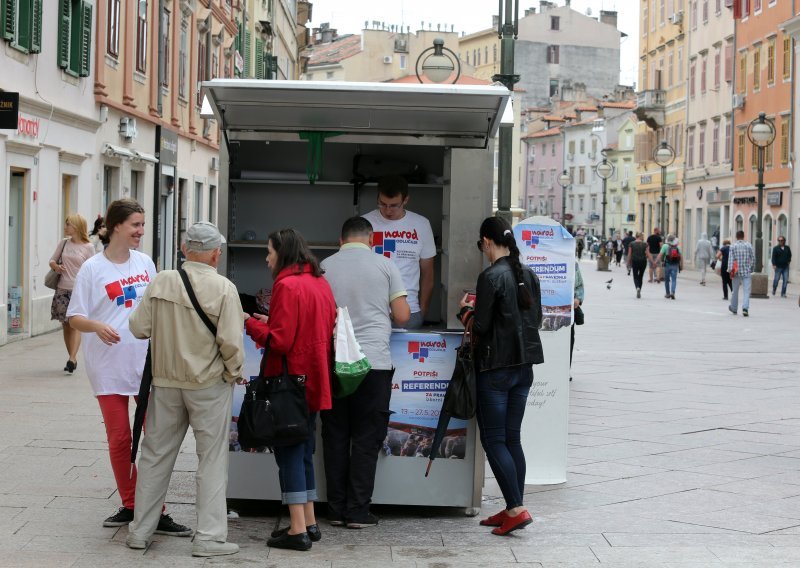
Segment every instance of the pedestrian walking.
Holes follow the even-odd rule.
[[[575,263],[575,273],[573,303],[574,317],[570,332],[570,373],[569,382],[573,380],[571,373],[571,366],[573,357],[573,353],[575,341],[575,325],[584,325],[585,315],[582,309],[585,293],[584,283],[579,263]]]
[[[580,237],[576,239],[576,255],[579,261],[580,260],[581,260],[584,248],[584,239]]]
[[[706,285],[706,275],[707,269],[714,255],[713,247],[707,236],[707,233],[702,233],[700,238],[697,243],[695,250],[694,259],[695,265],[698,269],[700,273],[700,285]]]
[[[730,274],[728,271],[728,263],[731,241],[727,238],[723,240],[723,244],[717,252],[717,257],[720,268],[720,275],[722,280],[723,296],[723,300],[729,300],[728,293],[732,288],[732,283]]]
[[[395,263],[371,251],[373,229],[369,221],[362,217],[354,217],[345,221],[341,231],[339,252],[325,259],[321,264],[338,306],[347,308],[352,321],[355,336],[372,368],[353,393],[343,398],[333,398],[331,409],[321,412],[325,469],[328,503],[328,520],[332,526],[345,525],[349,528],[365,528],[378,524],[378,519],[370,510],[378,456],[388,429],[393,370],[390,354],[390,342],[392,322],[402,327],[411,314],[402,277]]]
[[[785,298],[787,289],[789,271],[789,267],[791,260],[791,249],[785,244],[786,240],[784,236],[779,236],[777,245],[772,249],[772,262],[774,273],[772,292],[773,297],[776,294],[778,283],[782,278],[781,297]]]
[[[312,547],[311,536],[316,541],[321,538],[314,510],[314,502],[317,498],[313,460],[317,412],[331,409],[330,379],[333,360],[332,339],[336,313],[336,304],[329,284],[322,276],[322,270],[303,237],[295,229],[283,229],[269,234],[267,262],[274,278],[269,317],[259,315],[249,318],[245,323],[246,332],[257,344],[266,346],[261,367],[265,376],[280,376],[285,361],[290,375],[306,375],[305,389],[309,415],[309,438],[302,443],[274,448],[283,503],[288,505],[291,523],[288,529],[270,537],[266,544],[273,548],[308,550]]]
[[[67,311],[77,275],[83,263],[95,254],[95,250],[88,237],[86,220],[80,214],[72,214],[66,217],[64,228],[64,234],[68,238],[60,240],[49,262],[50,268],[59,274],[58,283],[51,304],[51,319],[61,323],[64,343],[69,356],[64,368],[65,372],[73,373],[77,367],[77,354],[80,347],[81,339],[81,333],[69,325],[67,317]]]
[[[660,229],[656,227],[646,241],[648,245],[648,254],[649,276],[648,282],[652,283],[661,281],[656,260],[656,258],[661,250],[663,239],[660,233]]]
[[[738,298],[740,286],[742,289],[742,314],[745,318],[749,316],[749,304],[752,282],[752,273],[755,261],[755,257],[752,245],[744,240],[744,231],[740,230],[736,232],[736,242],[732,245],[730,249],[727,268],[732,278],[732,289],[731,302],[728,310],[736,316],[738,309]]]
[[[614,252],[615,262],[616,266],[621,266],[621,262],[623,255],[625,246],[622,239],[621,240],[620,234],[616,234],[613,242],[614,244]]]
[[[630,245],[628,251],[628,264],[631,268],[633,273],[633,279],[637,298],[641,298],[641,291],[644,273],[647,267],[648,261],[648,244],[643,239],[643,232],[638,232],[635,239]]]
[[[520,262],[520,254],[510,225],[500,217],[489,217],[481,223],[478,245],[490,265],[478,278],[475,302],[470,302],[466,293],[460,302],[462,323],[472,318],[474,322],[473,330],[477,338],[476,352],[477,378],[477,417],[482,444],[505,501],[505,509],[481,521],[481,525],[494,527],[492,534],[506,535],[531,523],[531,516],[523,504],[526,464],[521,442],[521,426],[533,377],[532,365],[544,362],[543,350],[538,330],[542,321],[541,295],[539,281],[533,271]]]
[[[198,457],[196,496],[197,529],[193,539],[192,556],[207,557],[233,554],[239,551],[238,545],[228,542],[226,491],[228,476],[228,443],[234,382],[241,381],[244,356],[242,331],[243,313],[236,286],[216,271],[224,239],[214,224],[201,222],[191,226],[181,247],[186,259],[181,268],[196,298],[199,308],[215,329],[213,333],[193,306],[192,297],[177,270],[165,270],[153,278],[138,306],[128,319],[131,334],[140,339],[150,339],[153,381],[147,414],[136,486],[134,518],[125,543],[132,549],[145,549],[157,527],[174,465],[188,428],[191,423]]]
[[[676,300],[675,295],[678,274],[683,268],[683,256],[676,237],[670,233],[667,238],[667,242],[662,248],[656,258],[656,264],[660,266],[663,262],[664,272],[664,280],[666,292],[665,298]]]
[[[147,349],[147,341],[134,337],[129,328],[129,317],[141,301],[147,287],[157,273],[151,258],[137,250],[144,232],[144,209],[135,200],[123,199],[111,202],[106,217],[108,248],[85,261],[78,273],[67,313],[70,326],[82,333],[83,352],[87,374],[101,410],[106,431],[111,464],[122,506],[117,512],[104,520],[103,527],[117,527],[126,525],[133,521],[137,470],[130,462],[132,439],[129,411],[130,398],[138,395]],[[192,530],[174,522],[169,515],[161,514],[156,533],[178,536],[189,536]]]
[[[623,256],[626,260],[627,269],[627,273],[630,277],[632,268],[630,262],[628,261],[629,255],[629,247],[635,240],[634,236],[633,231],[628,231],[624,239],[622,240],[623,244]]]

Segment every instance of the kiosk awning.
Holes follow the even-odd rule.
[[[296,140],[299,132],[335,132],[341,135],[328,140],[345,142],[419,144],[482,149],[496,133],[504,110],[509,100],[510,92],[503,86],[490,86],[298,81],[272,81],[229,79],[216,79],[202,84],[214,115],[230,141],[243,140]]]

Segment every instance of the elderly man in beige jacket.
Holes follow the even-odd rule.
[[[227,542],[226,492],[228,469],[228,440],[231,415],[233,384],[241,378],[244,357],[243,340],[243,312],[236,288],[230,281],[216,272],[224,239],[214,224],[202,222],[189,227],[182,249],[187,260],[183,265],[200,306],[217,330],[215,337],[195,310],[178,271],[170,270],[159,273],[150,284],[141,302],[129,319],[129,327],[135,337],[151,339],[153,386],[146,421],[136,489],[135,513],[126,543],[132,549],[145,549],[156,528],[176,458],[189,424],[194,432],[199,462],[196,475],[196,501],[197,525],[191,555],[201,557],[227,555],[238,552],[238,545]]]

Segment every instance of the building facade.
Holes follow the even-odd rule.
[[[737,74],[735,78],[734,134],[736,138],[734,160],[735,189],[731,208],[732,232],[743,230],[747,240],[754,244],[758,227],[756,190],[758,153],[747,137],[748,126],[762,111],[775,127],[775,140],[765,151],[764,169],[763,236],[765,273],[771,270],[769,255],[779,235],[784,235],[791,247],[789,227],[792,179],[791,159],[792,105],[792,40],[781,28],[781,24],[794,16],[792,2],[779,2],[766,0],[739,3],[736,15],[735,49]]]
[[[790,162],[793,166],[791,188],[789,195],[789,228],[786,233],[786,242],[797,249],[800,239],[800,172],[796,166],[796,141],[800,139],[800,121],[795,120],[791,126],[791,130],[789,134],[791,138],[790,144],[791,150]],[[800,61],[800,6],[796,6],[796,15],[781,26],[784,32],[792,41],[792,59],[790,72],[794,75],[798,72],[798,61]],[[797,282],[800,278],[800,262],[791,262],[790,267],[790,280]],[[794,89],[792,104],[792,115],[800,106],[800,90]]]
[[[686,121],[688,54],[686,28],[696,24],[684,9],[694,0],[675,0],[669,3],[662,0],[640,0],[640,39],[639,88],[635,113],[640,121],[635,146],[635,160],[637,164],[637,228],[649,235],[655,227],[660,227],[663,233],[680,235],[683,204],[684,148]],[[666,141],[673,150],[675,158],[662,180],[661,169],[654,161],[654,152],[661,141]],[[662,227],[662,201],[664,222]]]
[[[692,250],[704,232],[718,247],[723,236],[730,236],[730,202],[735,183],[732,167],[733,145],[733,114],[732,101],[734,81],[734,26],[733,11],[722,2],[691,0],[687,35],[688,69],[688,91],[685,172],[684,212],[683,233],[679,235],[687,251]],[[694,264],[694,256],[687,254],[685,260],[688,266]]]
[[[607,224],[609,228],[607,232],[623,233],[629,231],[636,231],[636,205],[634,149],[637,122],[631,113],[626,113],[616,129],[616,143],[611,145],[606,157],[614,168],[613,176],[607,181]]]
[[[93,0],[64,0],[59,3],[60,10],[43,10],[43,0],[5,0],[0,17],[3,55],[0,59],[0,76],[5,78],[3,90],[19,92],[19,119],[17,130],[0,130],[0,216],[5,220],[0,238],[0,345],[12,339],[39,334],[61,326],[49,319],[53,291],[43,285],[50,258],[63,234],[64,220],[69,213],[79,211],[92,222],[98,158],[95,143],[96,135],[101,124],[92,94],[97,6]]]

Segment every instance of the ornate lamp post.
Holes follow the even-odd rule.
[[[438,38],[433,41],[433,46],[422,51],[416,62],[415,69],[416,76],[420,83],[424,83],[423,82],[420,72],[433,83],[442,83],[448,80],[452,73],[456,70],[456,77],[450,82],[455,84],[460,77],[461,69],[461,65],[458,57],[451,49],[444,47],[444,40]]]
[[[566,228],[566,195],[567,187],[571,185],[572,180],[567,171],[568,170],[564,170],[558,178],[558,183],[562,189],[562,196],[561,217],[562,223]]]
[[[596,164],[594,169],[596,174],[602,179],[602,242],[605,242],[606,236],[606,208],[607,202],[606,198],[607,184],[607,180],[614,174],[614,167],[612,163],[608,161],[605,155],[605,150],[601,151],[603,157],[602,161]]]
[[[765,113],[761,112],[749,125],[747,131],[747,136],[757,152],[757,169],[758,173],[757,192],[757,216],[755,248],[755,273],[761,273],[763,269],[763,203],[765,150],[774,142],[776,134],[775,127],[771,120],[767,119]]]
[[[675,150],[663,139],[654,153],[653,158],[655,163],[660,166],[661,170],[661,197],[660,195],[661,204],[660,225],[662,234],[666,235],[668,233],[666,225],[666,211],[665,207],[666,197],[666,177],[667,167],[673,163],[675,159]]]

